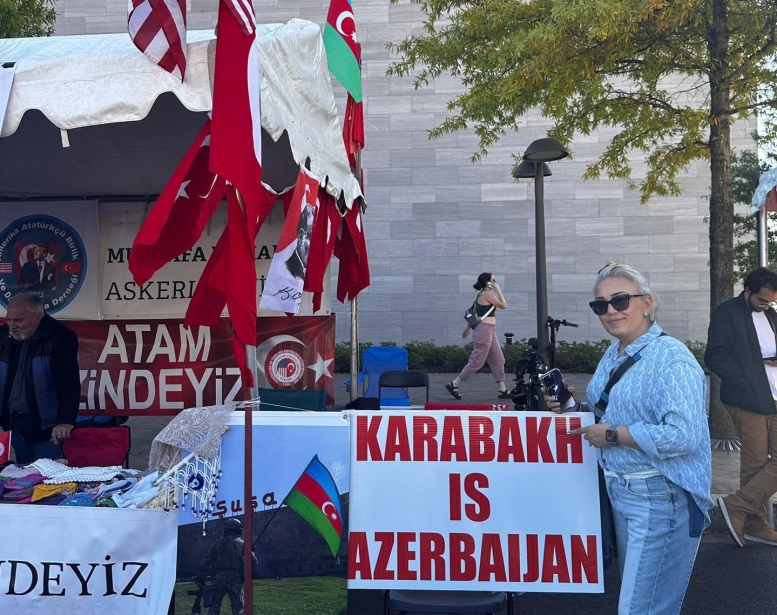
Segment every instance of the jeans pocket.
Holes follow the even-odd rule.
[[[656,475],[645,478],[636,478],[628,479],[626,483],[626,489],[632,495],[652,500],[667,500],[671,498],[673,494],[672,488],[668,480],[662,475]]]
[[[693,538],[700,537],[704,529],[705,521],[704,516],[696,502],[690,493],[684,490],[684,492],[688,502],[689,516],[689,537]]]

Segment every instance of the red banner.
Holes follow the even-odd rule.
[[[70,321],[66,323],[78,334],[82,396],[80,415],[173,415],[186,408],[227,403],[244,399],[239,373],[232,349],[232,337],[227,318],[217,327],[195,327],[185,330],[181,319],[163,320]],[[328,405],[334,403],[334,369],[335,315],[330,316],[264,317],[258,319],[257,348],[258,383],[261,388],[326,389]]]

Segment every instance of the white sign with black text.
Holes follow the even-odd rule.
[[[0,613],[17,613],[27,615],[69,615],[81,613],[110,613],[114,615],[156,615],[167,612],[175,582],[177,543],[177,514],[156,510],[18,505],[0,505],[0,523],[3,533],[0,561]]]

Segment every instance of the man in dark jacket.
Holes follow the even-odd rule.
[[[738,296],[719,305],[712,314],[704,360],[709,369],[721,379],[720,397],[732,419],[741,440],[740,475],[740,490],[719,500],[719,505],[734,541],[743,548],[746,539],[777,546],[777,534],[767,521],[764,506],[777,490],[777,378],[777,313],[770,305],[777,300],[777,273],[762,267],[751,272],[744,281],[744,291]]]
[[[41,458],[58,459],[62,457],[62,441],[68,439],[77,417],[80,400],[80,375],[77,357],[78,341],[75,332],[46,314],[42,300],[35,294],[22,292],[9,299],[5,324],[0,329],[0,414],[3,430],[12,430],[12,441],[17,463],[28,463]]]

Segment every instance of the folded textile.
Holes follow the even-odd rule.
[[[19,490],[34,486],[43,482],[44,480],[44,476],[38,473],[34,473],[7,481],[4,486],[6,490]]]
[[[0,473],[0,477],[7,479],[20,478],[38,472],[38,469],[31,465],[23,466],[13,464],[5,467]]]
[[[78,493],[68,497],[62,501],[59,505],[62,506],[88,506],[90,507],[96,504],[95,500],[88,495],[84,493]]]
[[[146,476],[139,480],[136,484],[123,494],[114,494],[112,498],[118,508],[139,507],[155,497],[160,490],[160,487],[153,484],[158,477],[158,471]]]
[[[69,496],[64,493],[58,493],[42,499],[30,501],[32,505],[51,505],[49,506],[59,505],[63,501]]]
[[[71,467],[46,459],[41,459],[32,464],[46,477],[45,484],[53,484],[71,482],[102,482],[111,480],[116,476],[129,472],[120,466],[110,466],[106,467],[92,466],[79,468]]]
[[[64,494],[64,498],[75,493],[77,485],[74,481],[70,483],[56,484],[53,485],[39,484],[34,487],[32,498],[32,502],[36,502],[45,498],[62,493]]]
[[[139,481],[133,477],[125,479],[118,479],[111,483],[105,483],[100,485],[89,493],[96,499],[99,499],[104,496],[122,492],[129,489]]]
[[[34,489],[34,486],[30,486],[25,488],[12,490],[6,490],[3,495],[3,501],[13,503],[30,503]]]

